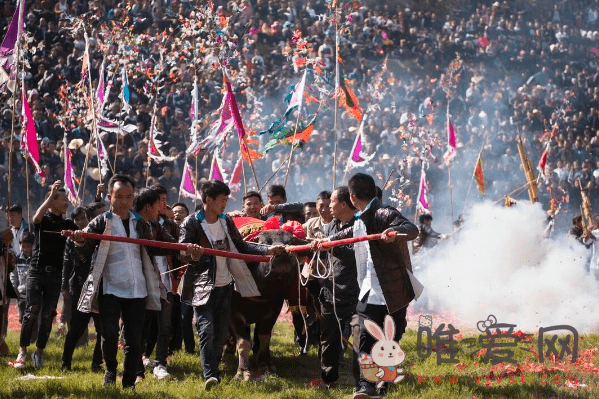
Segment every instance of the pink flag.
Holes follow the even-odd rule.
[[[226,85],[227,91],[228,96],[229,94],[229,102],[230,110],[233,116],[236,128],[240,139],[243,139],[246,135],[246,134],[234,94],[232,90],[231,83],[226,75],[224,75],[224,81]]]
[[[99,133],[97,128],[95,128],[94,134],[96,141],[97,156],[100,164],[100,170],[102,178],[107,177],[109,170],[109,165],[108,154],[104,144],[100,137]]]
[[[183,197],[195,199],[199,198],[192,176],[192,172],[191,168],[186,159],[183,171],[183,177],[181,183],[180,189],[180,193]]]
[[[79,201],[75,187],[75,183],[73,178],[72,169],[72,163],[71,159],[72,155],[67,143],[67,135],[65,134],[63,139],[64,157],[64,180],[68,198],[71,203],[75,207],[79,206]]]
[[[223,182],[224,182],[224,179],[219,166],[218,161],[216,154],[216,151],[215,151],[212,162],[211,167],[210,175],[209,176],[209,180],[217,180]]]
[[[456,146],[456,140],[454,127],[452,123],[448,120],[448,148],[445,154],[444,155],[444,160],[446,164],[450,164],[448,163],[457,155]]]
[[[228,185],[231,191],[232,192],[236,192],[240,191],[241,185],[241,181],[243,172],[242,167],[243,169],[242,161],[243,163],[243,157],[240,157],[237,162],[234,168]]]
[[[46,178],[45,174],[39,165],[40,157],[34,120],[26,97],[24,88],[21,92],[22,94],[22,121],[21,144],[21,151],[24,157],[29,159],[35,170],[35,178],[38,183],[43,184]]]
[[[455,149],[456,147],[456,140],[454,127],[452,123],[448,120],[448,144]]]
[[[100,68],[98,85],[96,93],[96,99],[97,115],[101,115],[105,99],[105,91],[106,93],[105,86],[104,78],[105,68],[105,61],[103,61]]]
[[[362,167],[366,165],[375,155],[375,153],[369,156],[362,152],[362,135],[363,131],[364,123],[367,118],[365,115],[362,119],[358,133],[351,151],[346,170],[349,171],[357,167]]]
[[[422,170],[419,191],[419,196],[417,206],[421,211],[425,212],[425,209],[427,212],[429,208],[429,204],[426,195],[428,189],[426,181],[426,177],[425,173],[424,168]]]

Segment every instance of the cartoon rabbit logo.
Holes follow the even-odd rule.
[[[405,360],[405,354],[400,347],[399,343],[393,340],[395,333],[395,324],[391,316],[386,314],[384,324],[385,332],[374,322],[368,319],[364,319],[364,326],[369,333],[377,340],[373,347],[370,355],[363,353],[360,359],[360,365],[364,378],[369,381],[377,383],[377,388],[381,388],[385,382],[397,383],[403,380],[405,376],[400,374],[404,371],[396,367]]]

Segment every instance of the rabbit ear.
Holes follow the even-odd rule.
[[[395,330],[395,324],[393,319],[390,315],[386,315],[385,318],[385,333],[387,340],[394,340]]]
[[[380,341],[385,339],[383,332],[383,331],[376,323],[369,319],[364,319],[364,326],[369,333],[375,338]]]

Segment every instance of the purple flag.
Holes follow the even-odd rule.
[[[183,170],[184,170],[180,188],[180,193],[183,197],[195,199],[199,198],[195,185],[192,178],[192,172],[191,168],[186,159],[185,164]]]
[[[15,48],[15,46],[22,33],[24,25],[25,17],[25,0],[21,0],[18,4],[17,8],[11,20],[11,22],[7,32],[0,46],[0,57],[3,57],[12,54]]]
[[[216,151],[215,151],[212,162],[211,167],[210,175],[209,176],[209,180],[217,180],[223,182],[224,182],[224,178],[221,172],[221,170],[219,166],[218,161],[216,154]]]

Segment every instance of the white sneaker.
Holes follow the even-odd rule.
[[[205,383],[205,389],[206,391],[210,391],[214,386],[219,384],[219,380],[218,379],[214,377],[210,377]]]
[[[158,378],[156,379],[163,379],[169,377],[170,377],[170,375],[164,365],[159,365],[155,367],[153,371],[154,376]]]
[[[22,369],[25,367],[25,363],[27,355],[27,353],[25,352],[19,352],[17,358],[13,364],[14,368]]]
[[[142,362],[145,368],[155,368],[157,365],[157,363],[153,360],[147,357],[143,356],[142,358]]]
[[[32,353],[32,359],[34,363],[34,366],[39,369],[43,367],[43,356],[42,354],[38,354],[36,350],[35,352]]]

